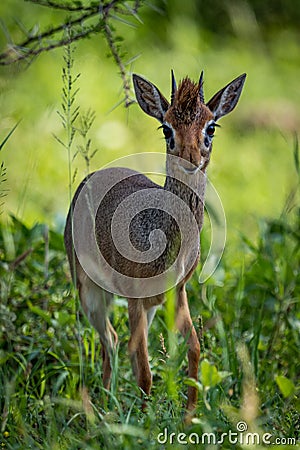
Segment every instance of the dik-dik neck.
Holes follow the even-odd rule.
[[[164,189],[169,191],[180,197],[189,207],[196,219],[199,227],[201,229],[203,221],[204,205],[205,199],[206,177],[205,168],[204,171],[198,170],[197,172],[191,173],[186,172],[180,165],[180,159],[167,154],[166,167],[166,181],[165,179]]]

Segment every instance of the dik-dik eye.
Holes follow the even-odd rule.
[[[211,139],[214,135],[215,131],[215,124],[211,124],[207,127],[206,132],[206,133]]]
[[[163,132],[165,137],[165,139],[169,140],[170,139],[173,137],[173,132],[171,128],[167,125],[163,124],[165,125],[162,125]]]
[[[174,150],[175,146],[174,134],[173,130],[169,125],[165,124],[164,124],[158,128],[160,128],[164,129],[163,130],[164,136],[171,150]]]

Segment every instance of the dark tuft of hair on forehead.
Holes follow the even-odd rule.
[[[190,78],[186,77],[180,82],[177,93],[176,98],[176,104],[184,106],[185,108],[189,106],[190,104],[198,101],[199,91],[199,89],[198,84],[193,82]]]
[[[177,118],[183,121],[188,121],[193,120],[193,116],[195,116],[200,105],[199,90],[199,84],[194,82],[188,77],[185,77],[180,83],[173,103],[174,109],[175,114]]]

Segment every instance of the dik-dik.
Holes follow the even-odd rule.
[[[129,351],[132,366],[138,385],[144,394],[150,395],[152,378],[148,360],[148,331],[157,307],[164,303],[166,290],[173,289],[175,299],[176,325],[186,340],[188,348],[188,376],[197,381],[200,346],[190,314],[185,285],[197,266],[200,254],[199,237],[203,222],[206,173],[212,150],[212,143],[218,120],[232,111],[236,106],[242,91],[246,76],[242,74],[215,94],[207,103],[204,99],[202,71],[198,84],[186,77],[177,86],[172,70],[172,87],[170,104],[154,84],[137,75],[132,76],[137,101],[143,111],[160,122],[166,144],[166,175],[163,187],[154,183],[143,174],[127,168],[116,168],[104,169],[89,175],[80,185],[75,194],[67,217],[64,239],[72,275],[78,289],[83,309],[89,320],[99,333],[102,346],[103,366],[103,385],[108,390],[110,386],[113,359],[118,337],[108,317],[114,293],[127,298],[130,330]],[[197,405],[197,389],[188,386],[187,409],[190,413]],[[123,239],[115,238],[112,227],[123,227],[124,243],[126,234],[129,241],[128,252],[122,250]],[[125,209],[114,222],[114,214],[124,202]],[[132,208],[132,220],[125,224],[125,215]],[[137,253],[140,257],[131,257],[131,251]],[[132,199],[133,206],[126,202]],[[155,247],[159,251],[155,257]],[[186,225],[182,221],[187,218]]]

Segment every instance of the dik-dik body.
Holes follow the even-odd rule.
[[[166,141],[166,176],[164,186],[157,185],[144,175],[125,168],[105,169],[87,177],[78,188],[69,211],[66,223],[64,238],[72,275],[78,289],[82,306],[90,322],[99,333],[102,346],[103,364],[103,386],[108,389],[110,384],[113,357],[117,341],[117,335],[109,319],[109,313],[114,293],[127,297],[130,331],[129,350],[132,366],[138,385],[146,396],[150,394],[152,379],[148,359],[148,330],[158,305],[164,303],[164,293],[173,286],[176,298],[176,325],[188,343],[188,376],[197,380],[200,354],[200,345],[191,319],[185,285],[197,266],[200,253],[198,242],[203,220],[206,173],[211,154],[213,137],[218,120],[232,111],[238,102],[244,83],[246,75],[241,75],[219,91],[206,103],[204,99],[202,72],[199,82],[195,83],[188,78],[183,79],[178,88],[172,71],[172,91],[170,104],[154,84],[137,75],[132,75],[137,101],[144,112],[158,120]],[[133,198],[136,209],[129,224],[124,225],[124,234],[129,234],[130,247],[127,254],[122,251],[123,240],[115,241],[113,227],[123,226],[121,218],[118,223],[114,223],[114,212],[129,198]],[[197,390],[189,385],[188,390],[187,410],[193,410],[197,402]],[[180,225],[187,215],[187,209],[192,218],[184,226]],[[160,250],[157,258],[150,253],[156,246]],[[82,194],[90,182],[92,187]],[[96,251],[100,257],[90,258]],[[162,278],[171,266],[172,271]],[[189,223],[194,221],[194,226],[189,227]],[[88,225],[90,215],[92,225]],[[146,197],[149,204],[143,203]],[[152,233],[161,230],[157,235]]]

